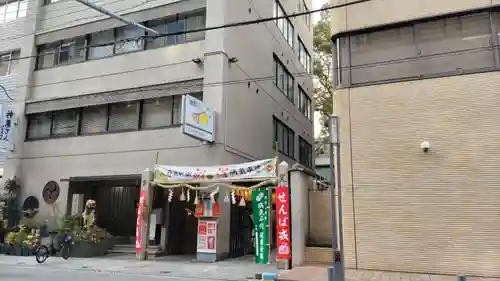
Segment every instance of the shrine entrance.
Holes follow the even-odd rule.
[[[187,237],[181,235],[179,229],[182,219],[178,214],[185,212],[187,216],[192,216],[197,227],[195,245],[190,245],[196,253],[196,259],[205,262],[214,262],[222,259],[239,257],[248,254],[254,254],[256,262],[266,264],[271,262],[270,254],[274,239],[275,232],[274,215],[274,191],[278,182],[278,173],[277,158],[262,160],[232,165],[200,167],[156,165],[153,171],[146,169],[143,174],[138,207],[136,231],[136,246],[137,258],[142,260],[147,258],[147,242],[150,221],[149,216],[153,188],[157,187],[164,188],[169,212],[173,215],[168,215],[168,221],[162,234],[168,240],[165,251],[172,254],[182,252]]]

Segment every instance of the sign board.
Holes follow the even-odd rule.
[[[276,219],[277,233],[276,231],[277,239],[277,253],[276,260],[291,260],[291,246],[290,235],[291,237],[290,228],[290,222],[289,205],[290,201],[289,190],[288,186],[278,186],[276,189]]]
[[[240,180],[238,179],[259,178],[267,178],[276,177],[276,158],[269,159],[237,164],[221,166],[208,166],[204,167],[188,166],[176,166],[156,165],[154,171],[154,180],[158,182],[184,181],[195,180],[206,180],[229,179]]]
[[[145,213],[146,207],[145,202],[146,196],[146,192],[145,190],[141,190],[138,204],[137,208],[136,229],[136,252],[141,252],[142,248],[141,242],[142,234],[143,236],[142,229],[143,217]]]
[[[189,95],[184,95],[182,98],[182,131],[183,133],[204,141],[210,142],[214,142],[215,120],[214,111],[203,102]]]
[[[205,220],[199,220],[198,223],[197,251],[203,253],[216,253],[216,249],[217,227],[217,221]]]
[[[10,106],[1,103],[0,108],[0,153],[5,153],[11,150],[12,138],[12,133],[14,118],[14,113],[10,107]],[[0,156],[4,158],[4,155]]]
[[[269,247],[268,243],[269,233],[269,204],[268,191],[265,189],[258,189],[252,191],[252,196],[253,218],[254,224],[255,242],[255,251],[256,263],[263,264],[267,264],[269,260]]]

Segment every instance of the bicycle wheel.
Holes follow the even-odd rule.
[[[71,245],[67,243],[64,243],[61,250],[61,254],[62,258],[66,260],[70,257],[71,249]]]
[[[36,261],[41,264],[42,263],[44,263],[49,256],[49,250],[47,246],[43,245],[42,245],[38,247],[36,251]]]

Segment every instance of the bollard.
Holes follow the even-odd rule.
[[[276,279],[276,273],[262,273],[262,281],[275,281]]]

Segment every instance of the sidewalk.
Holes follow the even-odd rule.
[[[170,277],[182,277],[210,279],[215,280],[233,280],[237,281],[242,280],[254,279],[256,273],[269,272],[276,272],[276,265],[259,265],[245,258],[227,260],[214,263],[194,263],[184,258],[175,256],[145,261],[138,261],[132,258],[120,257],[72,258],[65,260],[56,257],[50,258],[43,264],[38,265],[34,257],[28,257],[6,256],[0,255],[0,264],[31,268],[41,266],[57,270],[93,271],[96,272],[115,273],[139,275],[152,275]]]
[[[455,281],[458,279],[454,276],[437,275],[423,274],[418,274],[394,272],[388,272],[363,270],[346,269],[346,281]],[[328,281],[327,266],[317,265],[319,266],[308,266],[296,267],[289,271],[281,271],[279,274],[278,280],[283,281]],[[488,278],[468,277],[467,281],[500,281],[500,279],[492,278]]]

